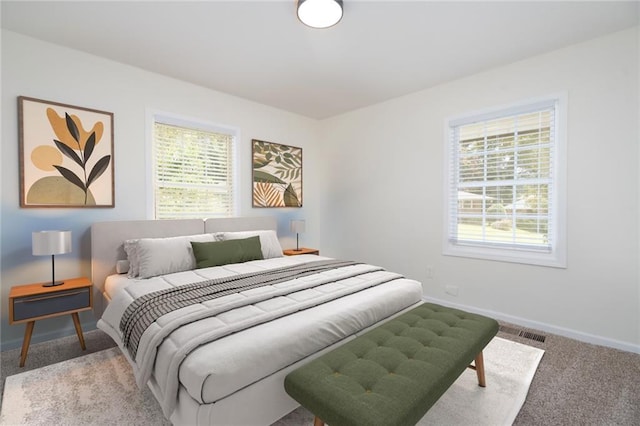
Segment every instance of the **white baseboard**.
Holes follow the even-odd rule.
[[[630,343],[604,337],[581,332],[540,322],[489,310],[481,309],[476,307],[458,304],[445,300],[430,298],[429,299],[423,298],[424,301],[483,315],[499,320],[513,324],[558,335],[587,343],[613,348],[629,352],[640,354],[640,345]]]

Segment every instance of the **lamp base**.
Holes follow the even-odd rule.
[[[62,285],[64,284],[64,281],[56,281],[54,282],[50,282],[43,284],[43,287],[50,287]]]

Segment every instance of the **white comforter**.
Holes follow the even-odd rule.
[[[143,387],[153,374],[159,393],[159,401],[166,416],[170,416],[175,407],[180,381],[194,399],[201,403],[210,403],[279,369],[362,329],[418,301],[421,295],[421,284],[387,271],[376,271],[377,267],[362,264],[351,266],[234,294],[184,308],[159,318],[142,336],[135,361],[130,359],[138,384]],[[97,325],[122,345],[122,334],[119,328],[120,319],[127,306],[137,297],[150,292],[207,279],[274,268],[327,258],[315,256],[297,256],[257,261],[174,274],[146,280],[131,280],[112,295],[112,300]],[[218,374],[215,381],[207,380],[211,375],[211,364],[228,365],[234,377]],[[322,334],[313,331],[314,321],[319,323],[315,328],[328,327],[331,332]],[[259,344],[258,356],[247,349]],[[277,363],[271,356],[274,352],[284,358]],[[259,359],[264,359],[264,368],[254,368]],[[355,270],[365,273],[356,277],[347,278]],[[278,345],[289,351],[292,355],[284,354]],[[329,318],[337,323],[322,323]],[[305,341],[310,336],[315,336],[312,341]],[[268,342],[280,342],[273,346]]]

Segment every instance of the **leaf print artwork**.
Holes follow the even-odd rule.
[[[23,97],[19,97],[21,173],[21,207],[113,207],[113,114],[89,109]]]
[[[69,169],[59,165],[53,165],[63,177],[73,184],[79,187],[84,193],[84,204],[87,204],[89,189],[90,184],[101,176],[107,168],[111,159],[111,155],[105,155],[97,161],[87,176],[87,164],[92,154],[97,140],[96,133],[96,128],[102,129],[102,127],[95,126],[91,133],[84,131],[82,124],[77,117],[72,117],[67,113],[65,113],[66,133],[61,130],[59,124],[60,116],[59,118],[53,109],[49,108],[47,111],[47,115],[56,134],[59,138],[65,140],[65,142],[54,139],[55,144],[61,152],[82,168],[82,178]]]
[[[286,145],[273,143],[254,139],[252,143],[253,163],[253,207],[302,207],[302,149]]]

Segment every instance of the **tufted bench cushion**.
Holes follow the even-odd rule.
[[[430,303],[425,303],[375,328],[297,369],[286,376],[284,385],[287,393],[316,416],[316,423],[326,422],[332,426],[345,425],[386,425],[390,426],[415,425],[475,358],[480,385],[484,387],[484,374],[482,362],[482,350],[498,332],[498,323],[490,318]]]

